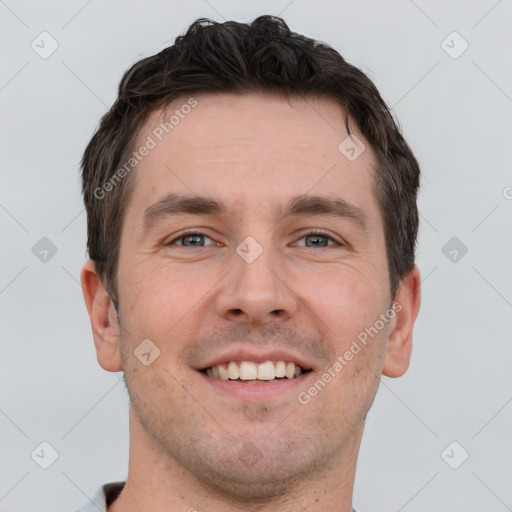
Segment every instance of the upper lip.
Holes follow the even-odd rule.
[[[216,365],[233,361],[251,361],[257,363],[262,363],[266,361],[279,361],[292,362],[299,366],[304,370],[308,370],[312,369],[312,365],[299,355],[285,349],[271,348],[264,348],[256,349],[255,347],[249,348],[240,347],[236,349],[232,348],[228,351],[224,352],[209,359],[205,363],[200,365],[195,369],[202,370],[212,367]]]

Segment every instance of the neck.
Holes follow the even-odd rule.
[[[225,487],[218,486],[214,488],[205,484],[178,464],[148,435],[131,406],[130,411],[130,451],[128,476],[123,491],[113,504],[108,508],[108,512],[139,512],[147,510],[159,510],[163,512],[208,510],[210,512],[235,512],[252,510],[260,512],[285,512],[300,509],[304,509],[312,512],[330,510],[334,512],[352,512],[352,496],[357,459],[364,426],[364,422],[346,445],[334,463],[317,473],[290,484],[286,492],[278,492],[272,497],[266,496],[262,499],[231,494]]]

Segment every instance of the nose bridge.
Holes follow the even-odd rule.
[[[294,315],[296,308],[296,300],[293,293],[286,284],[285,276],[279,276],[280,256],[277,250],[273,248],[270,237],[260,236],[261,243],[252,236],[247,236],[236,248],[232,256],[232,267],[233,271],[228,274],[226,283],[221,292],[217,303],[220,315],[231,320],[259,323],[278,318],[287,319]]]

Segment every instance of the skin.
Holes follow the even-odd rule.
[[[125,213],[118,271],[119,317],[90,260],[85,264],[81,277],[99,363],[106,371],[124,371],[130,398],[130,462],[126,488],[108,510],[128,512],[139,510],[278,511],[299,510],[350,512],[355,471],[365,419],[382,376],[399,377],[409,368],[413,327],[420,305],[420,276],[416,266],[401,282],[396,297],[391,297],[381,214],[373,192],[374,155],[353,121],[350,128],[365,145],[367,149],[352,163],[337,148],[347,135],[342,107],[328,98],[314,98],[285,100],[268,95],[197,95],[198,104],[136,167],[133,192]],[[312,369],[293,390],[262,399],[244,400],[213,387],[196,369],[230,347],[289,349],[304,358]],[[275,205],[301,194],[343,199],[363,210],[368,220],[366,231],[351,219],[324,215],[276,216]],[[227,213],[170,215],[160,219],[149,232],[143,232],[143,211],[170,192],[214,198],[225,205]],[[353,340],[391,307],[394,298],[402,309],[306,405],[298,402],[297,393],[308,390],[350,347]],[[160,356],[146,367],[133,354],[143,339],[149,339],[160,349]],[[248,235],[254,238],[264,251],[250,264],[235,249]],[[164,118],[162,111],[154,113],[138,135],[140,146]],[[208,238],[198,237],[205,246],[187,247],[181,231],[195,227]],[[327,232],[326,246],[306,247],[311,228]],[[259,454],[259,460],[250,467],[240,458],[240,450],[249,446]],[[187,98],[174,101],[171,111],[186,102]]]

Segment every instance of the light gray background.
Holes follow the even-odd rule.
[[[245,2],[231,0],[157,1],[46,1],[0,0],[1,68],[0,80],[2,185],[0,191],[1,252],[0,297],[2,332],[0,407],[1,451],[0,511],[72,511],[93,495],[99,484],[126,478],[128,458],[128,397],[119,374],[104,372],[97,363],[87,314],[78,281],[85,254],[86,234],[78,171],[79,158],[101,115],[114,100],[121,73],[138,58],[158,52],[199,17],[248,21],[263,13],[282,14],[291,29],[327,42],[370,76],[396,114],[423,170],[418,262],[423,278],[423,303],[415,329],[413,357],[409,371],[401,379],[383,379],[368,420],[357,469],[354,504],[359,512],[512,511],[512,358],[510,321],[512,310],[512,200],[511,145],[512,95],[511,51],[512,1],[349,1],[293,0]],[[30,456],[43,440],[57,449],[59,458],[45,471]],[[45,30],[60,44],[48,59],[41,58],[30,45]],[[48,237],[59,251],[45,263],[36,258],[31,249],[42,237]],[[454,262],[443,254],[442,247],[454,236],[467,246],[469,252]],[[463,448],[470,456],[458,469],[451,469],[440,454],[453,440],[461,444],[444,459],[457,463]],[[458,53],[465,43],[451,32],[457,31],[470,47],[456,59],[446,52]]]

